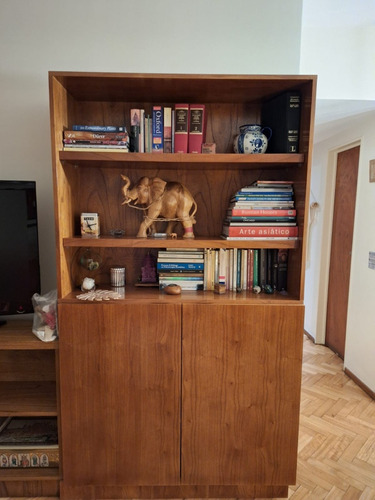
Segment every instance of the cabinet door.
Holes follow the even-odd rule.
[[[183,304],[182,388],[182,482],[189,484],[264,484],[273,485],[294,484],[296,469],[303,331],[303,306],[253,305],[217,305]]]
[[[63,480],[66,484],[79,485],[129,484],[138,485],[175,483],[179,480],[180,468],[180,385],[181,317],[180,306],[172,304],[168,305],[113,304],[73,304],[61,303],[59,308],[60,356],[61,415],[63,471]]]

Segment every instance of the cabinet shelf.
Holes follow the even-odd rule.
[[[147,304],[164,304],[173,303],[177,304],[198,303],[202,304],[237,305],[241,304],[262,305],[278,304],[287,305],[297,305],[303,303],[297,297],[287,293],[263,294],[255,294],[249,291],[237,292],[228,291],[224,294],[218,294],[211,291],[182,291],[180,295],[174,296],[168,295],[157,288],[145,287],[141,287],[126,285],[125,295],[123,299],[106,301],[107,304],[118,304],[120,308],[127,303],[132,303],[136,304],[140,302]],[[95,302],[83,301],[77,298],[81,291],[77,289],[60,300],[65,303],[91,304],[95,306]],[[101,285],[101,289],[112,289],[109,283],[106,285]]]
[[[43,467],[39,468],[26,468],[4,469],[0,469],[0,481],[39,481],[58,480],[60,477],[59,468],[50,468]]]
[[[203,164],[206,170],[225,169],[230,165],[235,169],[250,169],[256,167],[284,168],[291,165],[298,165],[304,162],[304,154],[258,154],[252,155],[234,154],[186,154],[180,153],[166,154],[111,152],[91,152],[84,150],[82,151],[59,151],[59,160],[73,163],[80,166],[95,167],[115,167],[122,168],[124,162],[127,168],[150,168],[150,164],[156,164],[157,168],[170,169],[175,169],[177,164],[179,168],[201,169]]]
[[[146,238],[124,237],[119,238],[107,236],[96,238],[84,238],[80,237],[64,238],[63,243],[64,247],[110,248],[179,248],[183,247],[187,249],[192,248],[285,248],[294,249],[299,247],[299,240],[240,240],[228,240],[217,238],[201,237],[197,237],[193,239],[173,238]]]
[[[57,416],[56,385],[55,381],[39,381],[35,382],[19,381],[13,381],[9,382],[2,382],[0,389],[0,416]]]
[[[58,349],[58,341],[48,342],[44,342],[40,340],[32,333],[31,328],[32,328],[31,323],[25,321],[11,322],[4,329],[0,328],[0,351],[3,350],[54,350]]]

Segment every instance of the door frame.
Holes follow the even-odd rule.
[[[359,155],[361,155],[361,140],[357,140],[328,152],[326,184],[326,188],[322,228],[321,261],[319,283],[320,281],[319,294],[317,306],[317,320],[316,337],[315,342],[318,344],[325,344],[327,312],[329,277],[332,234],[334,209],[337,167],[338,154],[358,146],[360,147]]]

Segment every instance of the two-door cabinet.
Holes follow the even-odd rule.
[[[49,76],[58,281],[60,425],[61,474],[60,495],[62,499],[281,497],[287,496],[289,484],[295,483],[297,451],[304,312],[303,297],[311,155],[316,83],[315,76],[183,75],[51,72]],[[287,292],[255,295],[251,290],[218,294],[211,291],[184,291],[178,296],[167,295],[156,287],[136,287],[145,256],[166,249],[288,249]],[[144,109],[149,114],[153,105],[173,107],[179,103],[204,103],[207,115],[207,141],[216,143],[216,154],[106,152],[87,149],[63,150],[63,132],[78,124],[130,126],[130,109]],[[219,237],[232,193],[256,180],[293,181],[299,237],[292,240],[227,240]],[[195,239],[183,239],[177,227],[177,239],[136,238],[142,214],[123,205],[121,174],[127,176],[133,185],[142,175],[185,183],[197,202]],[[233,153],[233,140],[241,124],[260,122],[263,102],[287,90],[299,91],[301,96],[300,142],[297,153],[240,155]],[[110,267],[120,264],[126,268],[125,294],[119,300],[87,301],[79,300],[82,256],[88,253],[101,263],[95,275],[97,289],[110,289]],[[79,225],[81,212],[99,213],[101,233],[100,238],[81,238]]]

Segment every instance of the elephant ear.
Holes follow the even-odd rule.
[[[156,178],[150,179],[150,203],[154,202],[160,199],[164,192],[167,182],[159,178],[155,177]]]

